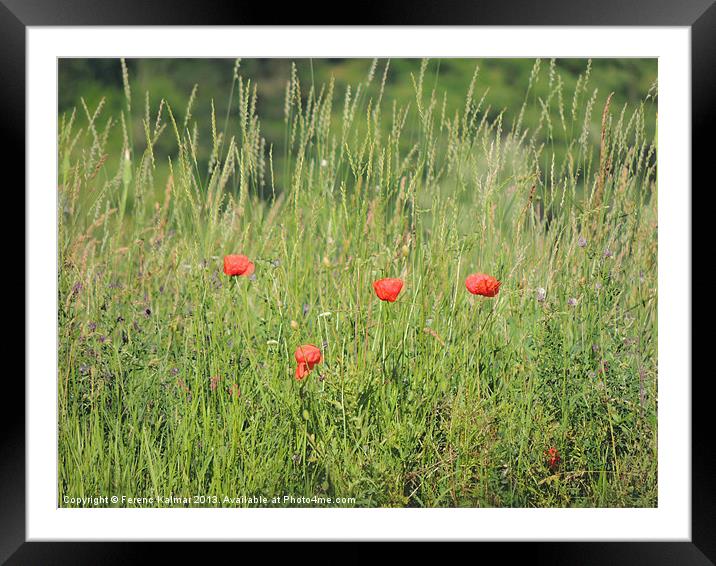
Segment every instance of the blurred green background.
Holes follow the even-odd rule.
[[[539,126],[544,103],[553,111],[561,102],[566,116],[571,113],[575,88],[581,80],[579,111],[575,124],[582,126],[585,103],[597,89],[591,117],[590,134],[598,143],[602,109],[610,92],[615,92],[610,109],[617,119],[624,105],[628,104],[627,119],[657,83],[657,59],[545,59],[540,61],[524,109],[523,127],[533,129]],[[183,120],[194,85],[198,85],[191,118],[197,122],[199,138],[199,161],[207,162],[211,148],[211,109],[213,100],[218,130],[223,130],[232,88],[235,59],[127,59],[132,101],[132,137],[141,149],[144,136],[142,122],[148,97],[153,122],[162,98],[170,105],[178,122]],[[238,73],[258,89],[257,111],[267,148],[272,146],[278,176],[285,143],[284,105],[285,89],[294,62],[305,98],[313,84],[317,91],[334,76],[335,82],[333,109],[335,123],[340,123],[346,91],[350,86],[352,94],[361,82],[365,83],[374,63],[374,59],[241,59]],[[455,59],[431,60],[426,71],[426,92],[435,86],[441,106],[445,92],[447,116],[461,110],[477,64],[479,68],[475,88],[475,99],[485,96],[483,108],[492,119],[505,109],[503,132],[507,132],[518,118],[535,65],[535,59]],[[110,115],[114,118],[107,148],[110,156],[120,157],[122,146],[120,117],[125,105],[120,59],[59,59],[59,114],[68,116],[76,108],[81,125],[85,124],[82,98],[92,114],[103,97],[104,105],[96,126],[103,130]],[[383,99],[383,128],[390,128],[393,99],[399,108],[411,105],[405,139],[409,141],[411,131],[417,130],[414,87],[411,74],[417,77],[422,61],[418,59],[392,59],[389,64]],[[373,77],[363,97],[377,99],[387,60],[378,60]],[[155,150],[160,168],[165,156],[177,151],[173,134],[167,132],[161,137]],[[553,123],[553,139],[556,153],[580,132],[565,131]],[[656,120],[656,105],[651,97],[646,107],[647,140],[653,137]],[[549,97],[555,81],[563,82],[561,101]],[[227,138],[236,132],[236,124],[228,120]],[[234,92],[231,115],[236,116],[236,97]],[[547,143],[547,128],[543,125],[540,133]]]

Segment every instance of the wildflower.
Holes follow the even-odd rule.
[[[229,276],[249,276],[253,274],[255,268],[254,263],[250,261],[248,257],[244,255],[226,255],[224,258],[224,273]]]
[[[323,260],[323,265],[327,267],[330,267],[331,265],[330,258],[329,260],[328,256],[324,256],[322,262]]]
[[[299,326],[298,322],[295,320],[291,320],[290,325],[291,329],[296,330],[298,330]]]
[[[550,469],[555,469],[560,461],[560,456],[558,451],[555,447],[551,447],[544,453],[547,457],[547,463]]]
[[[586,247],[587,243],[587,241],[584,237],[580,235],[577,242],[579,247],[582,248]]]
[[[73,286],[71,292],[72,295],[78,295],[83,288],[83,287],[82,283],[78,282],[76,282]]]
[[[215,375],[211,377],[210,382],[210,387],[211,391],[215,391],[221,378],[221,376],[219,375]]]
[[[229,389],[229,393],[231,397],[234,397],[238,399],[241,395],[241,393],[238,384],[234,383],[233,383]]]
[[[603,256],[604,254],[604,258],[610,258],[613,256],[613,252],[608,248],[607,247],[604,251]]]
[[[294,355],[297,365],[295,376],[296,380],[301,380],[307,376],[314,366],[322,361],[321,351],[316,346],[309,344],[299,346],[295,351]]]
[[[320,166],[325,168],[328,164],[328,163],[326,159],[322,159],[320,163]]]
[[[545,289],[540,287],[536,291],[536,300],[539,302],[543,302],[546,298],[546,291]]]
[[[304,303],[302,308],[302,312],[304,317],[307,316],[308,313],[310,309],[310,306],[306,303]]]
[[[594,286],[595,291],[599,291],[602,287],[602,284],[600,282],[596,282]]]
[[[567,304],[571,307],[576,307],[576,306],[578,303],[577,299],[574,297],[572,297],[568,299]]]
[[[97,324],[94,322],[90,322],[88,325],[88,329],[91,333],[92,332],[97,328]]]
[[[409,246],[407,245],[403,245],[401,251],[403,257],[407,257],[409,254]]]
[[[493,297],[498,294],[501,282],[492,276],[480,273],[470,274],[466,279],[465,284],[468,291],[473,294],[488,297]]]
[[[383,301],[394,302],[397,298],[403,286],[403,281],[398,278],[385,278],[374,282],[373,285],[375,292],[379,299]]]

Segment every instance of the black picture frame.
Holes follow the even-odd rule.
[[[691,28],[692,70],[692,186],[701,178],[706,189],[714,185],[707,180],[714,160],[709,142],[715,130],[716,66],[716,5],[713,0],[611,0],[583,3],[566,0],[479,2],[465,0],[442,4],[435,1],[364,2],[352,17],[353,21],[340,21],[341,6],[292,6],[208,1],[172,0],[149,1],[129,0],[0,0],[0,96],[4,116],[1,127],[5,130],[3,160],[9,163],[25,163],[25,94],[26,28],[30,26],[185,25],[278,25],[317,24],[311,17],[333,17],[332,25],[441,25],[686,26]],[[683,375],[685,384],[691,376],[692,398],[692,533],[690,542],[624,542],[520,543],[518,551],[530,556],[530,562],[557,564],[716,564],[716,454],[712,437],[710,373]],[[4,380],[3,398],[12,399],[17,411],[0,411],[0,560],[9,564],[126,563],[146,558],[150,548],[158,548],[150,543],[53,543],[25,542],[25,439],[24,382],[17,377]],[[180,557],[187,551],[182,544],[159,549],[164,563]],[[503,554],[505,545],[516,547],[515,542],[490,545]],[[697,344],[707,338],[692,332],[693,342]],[[14,182],[16,187],[24,186],[24,173]]]

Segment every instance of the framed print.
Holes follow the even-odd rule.
[[[707,386],[691,369],[691,186],[704,164],[710,123],[716,9],[709,4],[576,7],[553,2],[545,12],[508,4],[486,10],[465,3],[441,14],[424,4],[361,25],[281,26],[188,4],[185,10],[101,3],[1,5],[5,105],[12,144],[7,164],[26,163],[26,344],[25,419],[13,415],[4,429],[2,557],[12,563],[94,560],[104,552],[133,559],[132,541],[355,540],[464,540],[547,545],[551,561],[636,562],[708,564],[714,559],[712,453],[706,418]]]

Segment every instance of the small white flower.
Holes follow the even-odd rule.
[[[539,287],[536,291],[536,299],[538,302],[542,302],[545,300],[546,296],[546,290],[543,288]]]
[[[576,307],[576,306],[578,302],[576,298],[572,297],[568,299],[567,304],[571,307]]]
[[[320,166],[324,168],[328,165],[328,163],[326,159],[322,159],[320,163]]]

